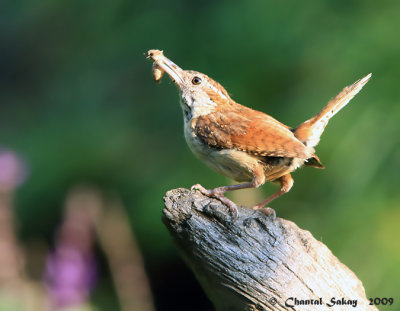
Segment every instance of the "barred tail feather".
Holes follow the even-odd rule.
[[[327,105],[316,115],[312,118],[306,121],[293,130],[295,136],[307,146],[309,147],[313,147],[317,145],[324,130],[330,118],[331,118],[347,104],[362,88],[369,80],[372,74],[371,73],[366,76],[358,80],[351,85],[344,88],[336,97],[329,101]]]

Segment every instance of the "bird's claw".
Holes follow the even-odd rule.
[[[191,191],[196,190],[209,197],[213,197],[219,200],[229,208],[234,217],[234,221],[236,221],[238,217],[238,209],[236,204],[232,201],[225,197],[220,191],[213,189],[209,190],[205,188],[201,185],[200,184],[196,184],[191,187]]]
[[[210,190],[208,190],[201,185],[200,184],[196,184],[192,186],[191,189],[193,191],[197,190],[203,194],[209,196],[212,194]]]
[[[273,220],[277,219],[276,218],[276,214],[275,210],[269,207],[260,207],[256,205],[251,209],[256,210],[258,210],[263,213],[267,215],[268,216],[272,217]]]

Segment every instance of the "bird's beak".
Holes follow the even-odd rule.
[[[184,79],[184,70],[182,69],[174,63],[169,59],[163,55],[163,51],[157,50],[150,50],[149,49],[147,58],[151,58],[159,69],[166,72],[175,83],[179,86],[183,85]]]

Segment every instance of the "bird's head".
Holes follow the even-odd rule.
[[[204,74],[195,71],[182,69],[169,59],[163,55],[163,52],[159,50],[150,50],[147,57],[153,59],[154,63],[153,68],[153,73],[157,82],[161,79],[163,73],[166,72],[177,86],[180,92],[181,104],[184,114],[185,121],[188,121],[193,118],[213,112],[219,106],[229,104],[231,99],[228,93],[220,84]]]

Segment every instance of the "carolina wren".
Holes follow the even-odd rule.
[[[198,184],[191,187],[209,196],[217,198],[227,205],[236,217],[238,212],[236,204],[224,196],[224,192],[247,188],[256,188],[268,181],[280,183],[280,189],[252,209],[260,209],[268,214],[275,212],[271,209],[263,207],[273,200],[290,190],[294,182],[290,173],[303,165],[319,168],[324,168],[318,157],[314,154],[314,148],[318,143],[323,132],[329,120],[355,96],[370,79],[371,73],[344,89],[334,98],[316,115],[295,128],[288,127],[267,114],[254,110],[236,103],[221,85],[206,75],[195,71],[184,70],[163,55],[163,51],[157,50],[150,50],[147,57],[153,60],[153,74],[156,81],[160,80],[165,71],[178,87],[180,94],[180,101],[184,116],[184,130],[185,138],[191,150],[197,156],[209,166],[218,172],[242,183],[233,185],[219,187],[208,190]]]

